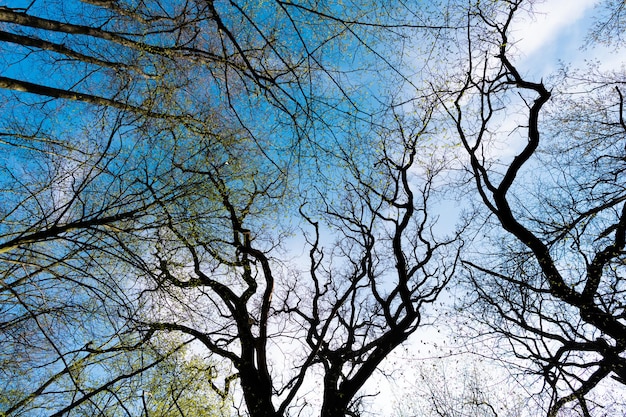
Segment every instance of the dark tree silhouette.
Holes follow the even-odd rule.
[[[428,206],[440,166],[420,156],[427,143],[433,100],[422,96],[417,120],[406,124],[377,90],[375,104],[351,91],[352,76],[370,82],[386,77],[408,81],[399,70],[402,57],[380,52],[372,34],[383,33],[390,42],[413,30],[442,31],[427,22],[440,17],[425,15],[418,25],[407,23],[391,4],[363,4],[357,9],[291,2],[135,1],[90,1],[35,1],[23,6],[0,6],[1,96],[2,195],[0,237],[2,333],[2,373],[20,375],[2,387],[2,411],[6,416],[33,413],[55,415],[104,413],[108,409],[131,415],[154,413],[145,394],[179,351],[189,344],[207,354],[222,372],[209,382],[214,392],[226,396],[236,378],[249,416],[276,416],[296,413],[308,406],[303,394],[321,374],[320,409],[323,416],[354,415],[358,410],[359,392],[386,356],[420,327],[425,306],[434,301],[453,275],[460,245],[456,236],[435,238]],[[181,408],[176,399],[185,393],[173,381],[158,394],[172,402],[164,409],[193,414],[197,403]],[[292,260],[290,223],[297,225],[308,265]]]
[[[467,257],[464,261],[476,295],[481,302],[479,314],[513,351],[517,357],[531,361],[529,369],[544,378],[544,387],[552,394],[548,415],[553,416],[569,402],[575,401],[583,415],[591,415],[594,404],[587,401],[588,395],[595,387],[612,382],[626,383],[626,331],[623,270],[626,229],[625,197],[621,179],[625,131],[621,78],[589,72],[578,83],[574,94],[575,75],[565,73],[551,82],[554,87],[528,79],[515,65],[509,31],[514,17],[527,2],[508,1],[508,10],[501,12],[480,6],[467,16],[469,55],[466,77],[448,110],[469,159],[468,169],[488,215],[481,232],[490,243],[478,258]],[[492,36],[475,37],[470,30],[476,24]],[[496,149],[505,146],[514,150],[513,156],[502,155]]]

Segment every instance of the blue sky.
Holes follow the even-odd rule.
[[[584,58],[594,57],[605,60],[607,65],[613,65],[621,60],[617,54],[610,55],[606,50],[600,48],[584,52],[579,49],[583,42],[589,26],[595,0],[549,0],[535,6],[535,15],[531,18],[519,14],[514,25],[514,37],[519,41],[516,45],[521,54],[516,60],[517,64],[525,71],[538,78],[547,76],[558,68],[559,59],[566,62],[573,61],[577,66],[581,64]],[[382,396],[379,399],[389,405],[389,401]],[[253,116],[259,116],[257,111]],[[271,136],[273,140],[277,136]],[[372,383],[378,382],[373,379]],[[430,333],[425,335],[431,337]]]

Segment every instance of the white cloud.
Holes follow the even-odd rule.
[[[535,4],[533,15],[517,21],[513,27],[513,35],[516,40],[516,47],[524,56],[530,56],[543,50],[552,49],[552,43],[559,41],[577,42],[582,40],[586,33],[586,28],[578,23],[587,16],[597,0],[548,0],[544,2]],[[566,39],[561,39],[564,32],[577,35]]]

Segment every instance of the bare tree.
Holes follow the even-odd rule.
[[[411,361],[413,373],[407,372],[415,379],[407,378],[407,388],[401,390],[398,396],[398,404],[396,413],[397,417],[423,416],[434,417],[505,417],[509,416],[528,417],[542,415],[542,410],[528,399],[522,387],[517,385],[501,367],[496,366],[489,360],[468,354],[467,358],[456,356],[454,362],[448,358],[433,358]],[[508,387],[503,391],[502,386]]]
[[[428,208],[435,170],[429,172],[418,183],[416,158],[427,124],[427,120],[411,129],[402,126],[385,138],[375,169],[365,170],[361,164],[364,160],[346,152],[342,158],[349,169],[340,179],[345,189],[333,195],[311,193],[310,202],[300,207],[300,213],[308,223],[309,266],[304,271],[276,257],[275,247],[279,244],[268,235],[253,214],[271,204],[272,186],[259,187],[255,180],[241,188],[230,180],[230,166],[205,170],[200,166],[178,165],[182,171],[202,175],[219,195],[220,206],[216,211],[213,229],[223,230],[222,236],[208,235],[187,229],[200,224],[177,223],[175,212],[167,211],[172,221],[154,238],[162,249],[155,254],[159,263],[146,261],[148,279],[145,292],[151,308],[144,313],[146,330],[182,332],[196,338],[212,353],[228,360],[237,369],[249,415],[278,416],[302,407],[300,393],[318,372],[322,381],[321,416],[354,415],[359,391],[388,354],[417,330],[421,322],[424,306],[434,301],[453,275],[459,248],[455,238],[438,241],[432,234]],[[280,367],[279,351],[284,353],[287,364]],[[281,265],[290,272],[286,275],[281,273]],[[330,247],[321,243],[331,239]]]
[[[515,65],[509,31],[514,18],[528,2],[508,0],[501,9],[493,5],[478,5],[469,12],[467,22],[468,32],[467,74],[452,104],[446,105],[469,160],[468,168],[480,197],[480,203],[488,214],[478,233],[489,241],[477,258],[467,257],[464,261],[481,309],[478,313],[519,359],[533,363],[528,369],[543,379],[543,389],[551,394],[547,414],[553,417],[570,402],[575,402],[581,414],[589,417],[610,405],[594,403],[593,388],[626,382],[626,324],[623,313],[624,291],[623,269],[626,221],[622,180],[624,126],[622,84],[624,75],[603,76],[589,72],[578,82],[576,94],[570,94],[574,79],[555,79],[555,88],[529,79]],[[498,147],[512,149],[514,155],[497,151]],[[476,37],[471,30],[481,27]]]

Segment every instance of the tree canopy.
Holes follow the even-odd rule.
[[[536,405],[527,415],[599,415],[623,412],[626,405],[605,398],[613,390],[623,393],[626,382],[626,320],[623,269],[626,240],[626,197],[621,176],[625,145],[623,70],[593,65],[585,69],[566,68],[537,78],[520,70],[513,23],[534,13],[533,0],[374,2],[155,0],[16,0],[0,7],[0,194],[0,416],[126,415],[130,416],[295,415],[352,416],[368,414],[368,381],[375,379],[399,346],[439,325],[454,335],[457,345],[437,356],[474,355],[502,364]],[[478,377],[448,396],[449,380],[433,378],[418,392],[432,415],[511,415],[497,409],[480,387],[487,380]],[[599,5],[585,46],[621,49],[623,2],[607,1]]]

